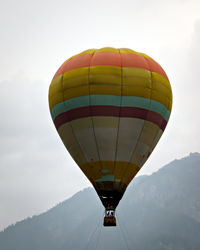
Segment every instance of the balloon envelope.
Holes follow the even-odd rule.
[[[63,63],[54,76],[49,89],[49,103],[51,115],[56,128],[65,146],[75,161],[93,185],[105,207],[111,206],[115,208],[118,204],[124,193],[128,185],[149,157],[160,138],[168,122],[172,106],[172,92],[168,77],[160,65],[147,55],[128,49],[103,48],[88,50],[72,57]]]

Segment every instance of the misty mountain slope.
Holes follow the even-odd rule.
[[[23,250],[40,249],[61,249],[65,244],[66,238],[70,247],[70,239],[74,239],[74,235],[79,235],[79,241],[83,237],[87,237],[90,233],[92,229],[90,227],[86,227],[80,235],[83,225],[88,222],[88,218],[93,217],[93,224],[96,225],[98,218],[94,213],[101,214],[103,210],[94,190],[90,188],[83,190],[76,194],[71,198],[51,209],[45,213],[19,222],[14,226],[10,226],[2,233],[0,233],[0,249],[17,249]],[[6,243],[5,248],[1,243],[5,241]],[[89,200],[90,206],[88,203]]]
[[[138,177],[131,183],[119,205],[116,213],[117,219],[117,228],[106,228],[102,226],[103,214],[103,208],[100,201],[95,192],[91,187],[79,192],[72,197],[43,214],[27,219],[9,227],[0,233],[0,250],[60,250],[99,249],[104,250],[111,249],[120,250],[127,249],[126,243],[130,249],[152,249],[156,250],[165,249],[193,249],[195,250],[200,249],[200,188],[199,180],[200,174],[200,154],[195,153],[179,160],[175,160],[150,176],[142,176]]]
[[[200,192],[200,154],[194,153],[187,157],[180,160],[176,160],[167,165],[149,177],[143,178],[143,181],[140,181],[140,185],[135,185],[131,191],[129,188],[125,194],[125,198],[128,194],[128,202],[133,206],[141,200],[142,202],[147,201],[154,201],[154,205],[157,204],[161,208],[165,208],[169,210],[176,211],[176,210],[182,213],[191,217],[200,222],[200,200],[199,196]],[[127,202],[125,205],[123,199],[119,206],[127,206]],[[131,194],[129,194],[129,190],[130,190]]]

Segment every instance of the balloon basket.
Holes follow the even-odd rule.
[[[114,209],[106,209],[105,212],[104,222],[103,224],[105,227],[110,226],[116,226],[116,222],[115,211]]]
[[[112,218],[106,217],[104,217],[104,221],[103,225],[106,227],[112,226],[116,226],[116,218],[113,216]]]

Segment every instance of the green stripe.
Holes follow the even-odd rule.
[[[83,96],[70,99],[69,99],[64,102],[57,104],[53,107],[51,111],[51,115],[53,120],[60,114],[76,108],[85,107],[90,105],[92,106],[99,105],[120,106],[120,102],[122,107],[137,107],[142,108],[153,111],[159,114],[167,121],[168,121],[170,115],[170,111],[162,104],[156,101],[141,97],[131,96],[122,96],[121,100],[121,96],[109,95],[89,95],[87,96]]]

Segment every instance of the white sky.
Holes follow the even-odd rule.
[[[72,160],[62,144],[51,120],[48,108],[48,87],[57,68],[69,57],[89,48],[98,48],[106,46],[130,48],[148,54],[161,64],[168,76],[172,85],[174,101],[172,114],[168,126],[155,151],[142,169],[140,174],[150,174],[174,159],[183,157],[191,152],[200,151],[199,129],[200,125],[199,111],[200,87],[199,81],[200,63],[200,0],[136,0],[125,0],[121,1],[113,0],[76,0],[72,1],[60,0],[55,1],[45,0],[1,0],[0,7],[0,109],[1,117],[0,136],[0,229],[25,217],[40,213],[72,195],[90,184]]]

